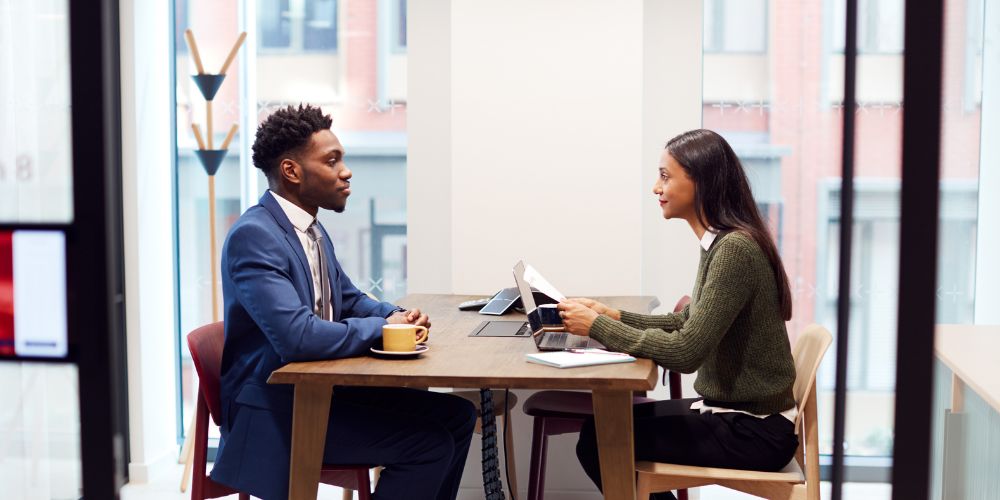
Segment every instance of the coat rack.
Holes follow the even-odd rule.
[[[191,76],[206,102],[205,134],[203,137],[199,124],[192,122],[191,126],[199,148],[194,152],[208,176],[208,195],[210,242],[210,269],[212,316],[212,322],[219,322],[218,260],[216,240],[216,220],[215,175],[227,153],[229,146],[239,126],[233,123],[219,149],[214,148],[213,100],[222,84],[229,68],[246,38],[246,32],[241,33],[232,47],[219,72],[215,74],[206,73],[200,55],[193,31],[187,28],[185,37],[198,74]],[[191,419],[179,459],[185,464],[180,488],[182,492],[186,491],[192,465],[194,436],[194,420]]]

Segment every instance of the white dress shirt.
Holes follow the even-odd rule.
[[[311,271],[315,301],[313,308],[314,312],[320,310],[322,301],[321,284],[320,264],[318,260],[318,251],[316,243],[309,236],[306,231],[317,219],[293,203],[285,199],[273,191],[270,192],[284,212],[293,226],[306,256]],[[328,320],[332,318],[323,318]]]
[[[762,415],[754,414],[744,411],[730,409],[705,405],[702,400],[692,403],[690,409],[699,411],[702,413],[710,412],[715,413],[723,413],[734,412],[741,413],[763,419],[771,415]],[[700,244],[705,251],[708,251],[717,237],[718,233],[714,228],[708,228],[701,239]],[[794,424],[797,416],[797,407],[794,407],[779,414],[784,417]]]

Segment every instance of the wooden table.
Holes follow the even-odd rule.
[[[632,391],[647,391],[655,386],[657,371],[652,361],[641,359],[633,363],[561,369],[525,362],[525,353],[537,352],[531,339],[520,338],[469,338],[468,333],[484,319],[517,320],[525,317],[516,313],[497,318],[457,310],[457,303],[479,297],[451,295],[409,295],[399,302],[404,308],[419,308],[430,315],[432,326],[428,352],[413,360],[385,360],[368,357],[323,361],[291,363],[272,373],[268,384],[295,384],[289,490],[290,500],[314,500],[317,494],[333,385],[370,386],[553,389],[592,390],[605,499],[635,500],[632,410]],[[660,303],[654,297],[606,297],[597,299],[613,307],[635,311],[650,311]]]
[[[1000,371],[996,359],[997,353],[1000,349],[1000,325],[946,325],[936,325],[935,350],[936,355],[952,372],[952,401],[951,410],[956,413],[964,410],[963,387],[968,386],[980,396],[988,404],[1000,414]]]

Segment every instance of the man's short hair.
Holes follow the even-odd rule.
[[[332,122],[330,115],[324,115],[319,107],[301,104],[297,107],[291,106],[277,110],[258,126],[252,150],[252,159],[255,167],[260,168],[268,179],[273,179],[281,160],[294,155],[307,145],[312,135],[316,132],[330,129]]]

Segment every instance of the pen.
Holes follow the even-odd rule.
[[[603,354],[619,356],[625,356],[627,357],[631,355],[623,353],[606,351],[597,349],[578,349],[572,348],[565,351],[580,354]]]

